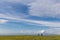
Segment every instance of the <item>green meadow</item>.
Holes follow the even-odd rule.
[[[0,40],[60,40],[60,36],[0,36]]]

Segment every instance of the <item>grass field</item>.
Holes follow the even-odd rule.
[[[0,36],[0,40],[60,40],[60,36]]]

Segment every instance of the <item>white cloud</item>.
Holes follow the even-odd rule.
[[[29,14],[33,16],[46,17],[51,17],[56,18],[60,18],[60,3],[55,3],[54,0],[37,0],[34,2],[29,4],[30,6],[30,10]]]
[[[0,24],[4,24],[4,23],[8,22],[8,20],[2,19],[0,19]]]
[[[31,20],[23,19],[19,19],[19,21],[25,21],[23,22],[33,23],[40,24],[44,26],[53,27],[60,27],[60,22],[53,22],[45,21],[41,21]]]

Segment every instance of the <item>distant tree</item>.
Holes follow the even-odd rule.
[[[41,36],[43,36],[43,33],[41,33]]]
[[[39,34],[37,35],[39,36],[43,36],[43,33]]]

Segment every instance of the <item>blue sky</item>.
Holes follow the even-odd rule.
[[[0,0],[0,35],[12,35],[17,34],[15,35],[22,34],[33,34],[33,33],[37,34],[43,32],[41,31],[45,31],[45,33],[52,34],[59,34],[60,36],[60,30],[59,32],[60,28],[60,0]]]

